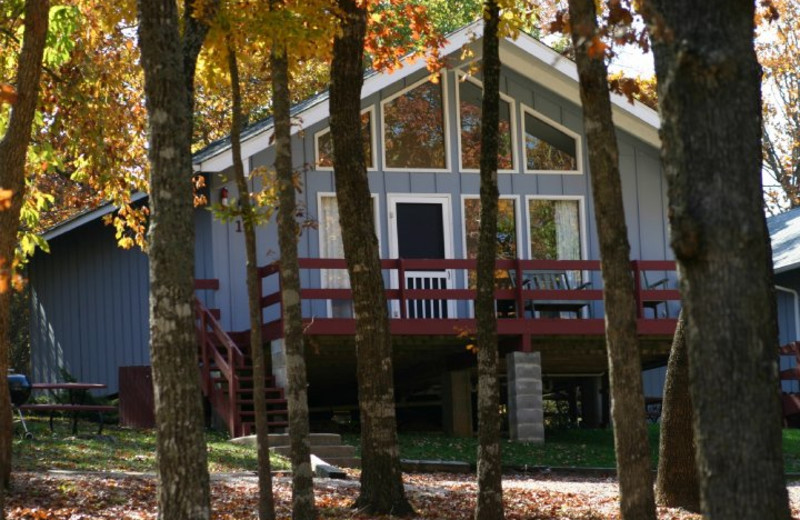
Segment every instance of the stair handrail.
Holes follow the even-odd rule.
[[[235,412],[236,408],[236,397],[239,391],[240,381],[235,369],[245,367],[244,354],[230,337],[210,310],[206,308],[199,298],[195,297],[196,314],[198,318],[198,339],[200,343],[200,354],[202,362],[202,381],[207,395],[221,407],[227,408],[227,410],[221,410],[227,418],[230,432],[234,434],[239,428],[238,424],[240,420]],[[212,360],[222,376],[227,380],[228,388],[228,402],[225,406],[216,396],[211,397],[215,390],[211,380],[210,360]],[[213,344],[209,335],[213,336],[219,343],[225,347],[226,356],[222,356],[217,348],[213,348]]]

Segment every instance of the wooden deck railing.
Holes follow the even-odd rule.
[[[241,416],[236,411],[236,401],[241,383],[237,371],[245,367],[245,356],[218,322],[219,312],[207,308],[199,299],[195,297],[196,321],[201,369],[201,384],[203,392],[208,398],[211,404],[228,423],[229,432],[241,432]],[[205,289],[216,290],[219,286],[218,280],[196,280],[195,289]]]
[[[602,279],[599,260],[497,260],[498,283],[495,298],[499,305],[513,308],[498,319],[498,333],[528,335],[573,334],[604,334]],[[381,261],[385,281],[389,282],[386,292],[393,334],[450,334],[474,331],[475,322],[470,313],[470,306],[476,295],[476,290],[466,288],[468,273],[476,268],[476,260],[456,259],[422,260],[418,259],[392,259]],[[645,335],[671,335],[675,327],[680,294],[677,289],[655,288],[645,282],[667,278],[674,287],[677,279],[675,262],[638,260],[631,262],[631,275],[635,290],[639,333]],[[306,316],[308,334],[353,334],[354,319],[329,317],[327,311]],[[534,274],[543,272],[571,273],[582,282],[591,280],[592,286],[585,288],[536,288],[531,282]],[[282,336],[279,281],[270,285],[275,288],[263,296],[261,302],[263,310],[278,306],[264,326],[265,338],[275,339]],[[543,304],[563,301],[565,309],[569,302],[585,302],[587,311],[575,313],[579,319],[569,320],[533,312],[538,302]],[[408,288],[404,282],[407,274],[421,271],[449,273],[447,288]],[[300,290],[303,302],[323,302],[327,300],[352,300],[351,289],[306,287]],[[302,258],[300,268],[311,272],[326,269],[346,269],[345,259]],[[409,311],[420,301],[450,301],[449,310],[436,316],[426,316]],[[269,279],[278,272],[277,262],[260,268],[261,279]],[[653,307],[656,302],[663,303],[668,315],[671,306],[674,316],[661,317]],[[645,309],[652,310],[652,316],[646,315]]]

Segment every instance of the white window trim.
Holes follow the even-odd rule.
[[[439,84],[442,94],[444,133],[445,155],[446,168],[408,168],[388,167],[386,160],[386,152],[385,133],[386,129],[384,107],[388,103],[399,97],[409,91],[429,81],[431,81],[429,75],[394,94],[380,101],[380,112],[381,124],[380,128],[381,158],[383,171],[390,172],[451,172],[451,166],[452,162],[451,155],[449,112],[448,75],[444,70],[439,76]]]
[[[522,250],[520,246],[521,228],[522,222],[521,218],[522,208],[520,208],[520,195],[501,195],[498,199],[505,200],[514,200],[516,212],[515,218],[517,249],[517,256],[521,258],[520,254]],[[462,258],[467,260],[467,248],[465,215],[465,201],[468,199],[480,199],[480,195],[474,194],[461,194],[461,228],[462,250]],[[527,210],[527,202],[526,204],[526,212]],[[465,287],[466,285],[466,277],[465,279]]]
[[[588,250],[588,231],[586,217],[585,196],[559,195],[526,195],[524,211],[525,215],[525,234],[527,259],[532,259],[531,246],[530,226],[529,201],[534,200],[575,200],[579,202],[578,207],[579,215],[578,215],[580,238],[580,259],[585,260]]]
[[[371,162],[373,166],[367,167],[367,171],[378,171],[377,163],[376,144],[376,130],[377,124],[375,106],[373,105],[361,110],[360,115],[370,113],[370,142]],[[314,134],[314,171],[333,171],[333,166],[319,166],[319,160],[320,155],[319,150],[319,141],[321,136],[330,133],[330,125]]]
[[[460,91],[459,84],[463,81],[468,81],[483,89],[483,82],[458,69],[456,72],[456,87],[455,91],[456,99],[457,125],[457,135],[458,161],[459,171],[463,173],[479,173],[480,169],[467,169],[463,167],[462,161],[463,159],[461,137],[462,132],[461,123],[460,98]],[[517,133],[516,113],[516,102],[512,97],[500,92],[500,98],[509,103],[511,125],[512,157],[512,169],[498,169],[498,173],[518,173],[519,158]]]
[[[500,199],[514,200],[516,213],[515,218],[517,249],[517,257],[522,258],[521,254],[522,250],[520,242],[520,238],[525,235],[522,232],[522,209],[520,206],[520,195],[500,195]],[[465,216],[466,218],[465,203],[466,199],[480,199],[480,195],[461,194],[461,224],[462,256],[463,259],[468,259],[467,252],[466,227]],[[468,315],[474,318],[474,302],[470,300],[468,303]],[[467,270],[463,274],[463,287],[467,289],[469,282],[469,276]],[[525,210],[527,212],[527,202]]]
[[[521,139],[523,143],[522,166],[524,173],[537,174],[564,175],[583,175],[583,161],[582,140],[580,135],[561,124],[551,119],[521,102],[520,104],[522,115],[522,126]],[[550,125],[575,139],[576,149],[576,170],[529,170],[527,164],[527,148],[524,144],[526,132],[525,131],[525,115],[526,113],[531,115]]]
[[[376,193],[371,193],[371,198],[373,201],[375,231],[378,242],[378,250],[381,251],[381,247],[382,239],[381,235],[380,206],[380,196]],[[322,199],[328,197],[336,198],[336,192],[317,192],[317,212],[318,218],[321,211]],[[317,234],[318,236],[318,247],[317,258],[328,258],[321,255],[324,248],[324,238],[322,229],[319,229]],[[327,277],[327,269],[320,269],[320,288],[324,289],[328,288],[326,283]],[[325,300],[326,303],[327,317],[333,316],[332,300]]]

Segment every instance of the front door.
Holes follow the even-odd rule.
[[[390,205],[390,216],[392,220],[392,236],[390,256],[394,258],[419,259],[442,259],[451,257],[450,250],[450,223],[449,198],[441,196],[416,197],[410,196],[391,198]],[[405,289],[448,289],[452,276],[450,270],[406,270],[403,282]],[[411,318],[446,318],[454,316],[452,301],[432,300],[407,300],[406,305],[406,317]],[[400,317],[399,307],[396,301],[392,307],[393,316]],[[398,286],[397,274],[393,273],[393,285]]]

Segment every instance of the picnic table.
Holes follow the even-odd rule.
[[[78,382],[68,382],[66,383],[35,383],[30,386],[33,391],[49,391],[54,397],[56,392],[66,391],[69,403],[38,403],[20,405],[20,409],[26,411],[50,411],[50,417],[49,425],[52,433],[53,429],[53,419],[55,412],[70,412],[72,417],[72,431],[73,435],[77,434],[78,412],[97,412],[99,420],[98,435],[103,433],[103,412],[116,412],[116,406],[87,404],[84,401],[88,390],[98,390],[107,388],[106,384],[100,383]]]

